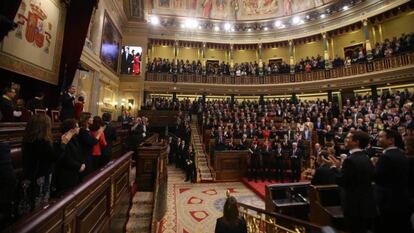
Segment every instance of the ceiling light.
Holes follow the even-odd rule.
[[[224,25],[224,29],[227,31],[229,31],[231,28],[231,24],[229,23],[225,23]]]
[[[268,27],[265,27],[263,28],[265,32],[266,31],[268,30]]]
[[[199,29],[201,30],[202,28],[203,27],[199,25],[198,28]]]
[[[197,20],[196,19],[188,18],[187,18],[184,23],[185,27],[188,28],[192,29],[197,28],[199,24]]]
[[[248,28],[247,31],[250,32],[253,30],[250,28]]]
[[[231,31],[234,32],[235,30],[234,26],[233,28],[232,26]]]
[[[325,14],[321,14],[320,17],[322,19],[323,19],[327,16]]]
[[[282,26],[282,22],[278,20],[278,21],[275,22],[275,26],[279,28]]]
[[[349,9],[349,8],[347,5],[343,6],[342,10],[343,9],[345,11]]]
[[[294,18],[293,16],[292,23],[292,24],[296,25],[300,23],[301,20],[300,17],[296,16]]]
[[[153,15],[151,15],[149,20],[152,25],[158,25],[160,22],[159,18],[157,16]]]
[[[305,18],[309,20],[310,19],[310,15],[306,15]]]
[[[215,26],[214,29],[214,31],[219,31],[220,30],[219,26]]]

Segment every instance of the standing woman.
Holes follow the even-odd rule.
[[[239,211],[237,205],[237,201],[235,197],[231,196],[229,196],[226,201],[224,205],[223,212],[223,217],[219,218],[218,218],[216,222],[215,233],[247,233],[247,227],[244,218],[240,217],[239,215]]]
[[[79,143],[80,148],[81,146],[81,153],[83,157],[86,162],[86,171],[82,175],[83,177],[88,175],[89,174],[93,171],[93,166],[92,147],[98,143],[101,135],[97,135],[97,137],[92,136],[90,132],[90,127],[93,123],[93,119],[90,112],[82,112],[80,116],[79,126],[80,128],[78,137]]]
[[[93,123],[91,127],[90,128],[92,137],[96,138],[100,141],[92,147],[92,165],[93,171],[97,170],[100,166],[101,162],[102,149],[106,148],[107,147],[107,143],[105,137],[104,130],[105,125],[101,117],[97,116],[96,115],[93,119]],[[99,139],[97,137],[100,133],[100,135]]]
[[[79,135],[80,130],[78,125],[75,119],[66,119],[61,126],[62,137],[61,138],[59,159],[58,160],[54,172],[54,187],[56,192],[55,196],[62,196],[65,192],[79,184],[81,180],[81,176],[82,172],[86,169],[85,163],[85,159],[82,155],[80,146],[77,135]]]
[[[24,179],[28,185],[27,196],[29,212],[45,203],[47,203],[50,195],[50,188],[52,169],[52,164],[56,159],[52,143],[51,120],[46,114],[37,114],[32,116],[26,127],[25,134],[23,138],[22,151],[22,158]],[[23,210],[24,213],[27,210]]]

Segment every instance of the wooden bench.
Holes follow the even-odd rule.
[[[40,209],[21,219],[13,225],[2,232],[6,233],[52,232],[58,233],[77,232],[75,233],[92,232],[109,232],[112,218],[113,220],[121,210],[120,202],[130,201],[129,177],[132,152],[128,152],[118,159],[109,163],[103,168],[97,171],[90,176],[81,184],[67,193],[66,195],[61,198],[52,200],[47,205]]]

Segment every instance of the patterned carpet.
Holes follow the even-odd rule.
[[[197,181],[204,182],[211,182],[215,180],[214,172],[210,165],[208,163],[204,148],[204,146],[201,140],[197,125],[198,120],[197,119],[197,115],[193,115],[192,117],[191,130],[192,131],[191,138],[192,136],[191,141],[193,145],[196,156],[196,163],[197,173],[199,177],[197,177]]]
[[[226,191],[230,190],[231,195],[236,197],[238,201],[264,209],[264,202],[255,194],[246,187],[241,182],[221,183],[201,183],[195,184],[183,182],[185,175],[179,170],[170,166],[168,168],[168,198],[167,202],[168,207],[166,215],[162,221],[159,229],[159,233],[209,233],[214,232],[215,223],[217,218],[222,216],[222,210],[226,197]]]

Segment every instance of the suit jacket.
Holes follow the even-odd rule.
[[[234,225],[229,225],[229,224],[225,222],[224,217],[222,217],[217,219],[215,229],[215,233],[247,233],[247,226],[245,221],[244,218],[239,218]]]
[[[342,207],[344,215],[355,217],[373,218],[376,214],[376,210],[373,192],[372,183],[374,175],[374,168],[368,156],[364,152],[360,151],[354,153],[347,157],[343,163],[341,170],[335,170],[336,174],[336,182],[341,188]]]
[[[86,162],[82,155],[80,146],[77,137],[73,137],[66,145],[62,144],[60,146],[61,151],[58,160],[56,164],[54,178],[54,184],[56,188],[58,195],[62,195],[66,191],[76,186],[80,181],[80,174],[79,170],[82,164]]]
[[[303,131],[302,133],[302,137],[303,139],[311,141],[312,139],[312,133],[309,129],[308,131]],[[305,133],[306,132],[308,133]]]
[[[102,156],[108,155],[110,156],[112,152],[112,148],[113,140],[114,142],[117,138],[116,129],[109,123],[107,123],[104,132],[105,137],[107,144],[107,146],[106,147],[102,147],[101,150]]]
[[[325,164],[315,170],[315,173],[311,181],[311,184],[314,185],[322,185],[335,184],[335,170],[330,168],[330,166]]]
[[[2,97],[1,96],[0,103],[0,109],[2,116],[1,121],[6,122],[12,122],[14,119],[13,115],[14,105],[12,101],[6,98]]]
[[[70,96],[66,91],[61,97],[61,107],[62,107],[60,115],[62,121],[64,121],[66,119],[73,118],[75,117],[75,113],[74,102],[75,98]]]
[[[375,174],[375,181],[376,185],[375,190],[375,195],[378,206],[380,210],[388,210],[392,209],[397,210],[406,207],[409,199],[408,188],[408,184],[409,168],[408,159],[401,150],[395,148],[393,149],[385,150],[383,155],[380,156],[378,161],[376,165]]]
[[[0,198],[0,206],[3,206],[2,207],[6,204],[10,204],[14,197],[14,192],[11,190],[15,190],[17,183],[16,177],[14,172],[13,169],[13,165],[10,152],[10,148],[9,144],[4,142],[0,142]]]

